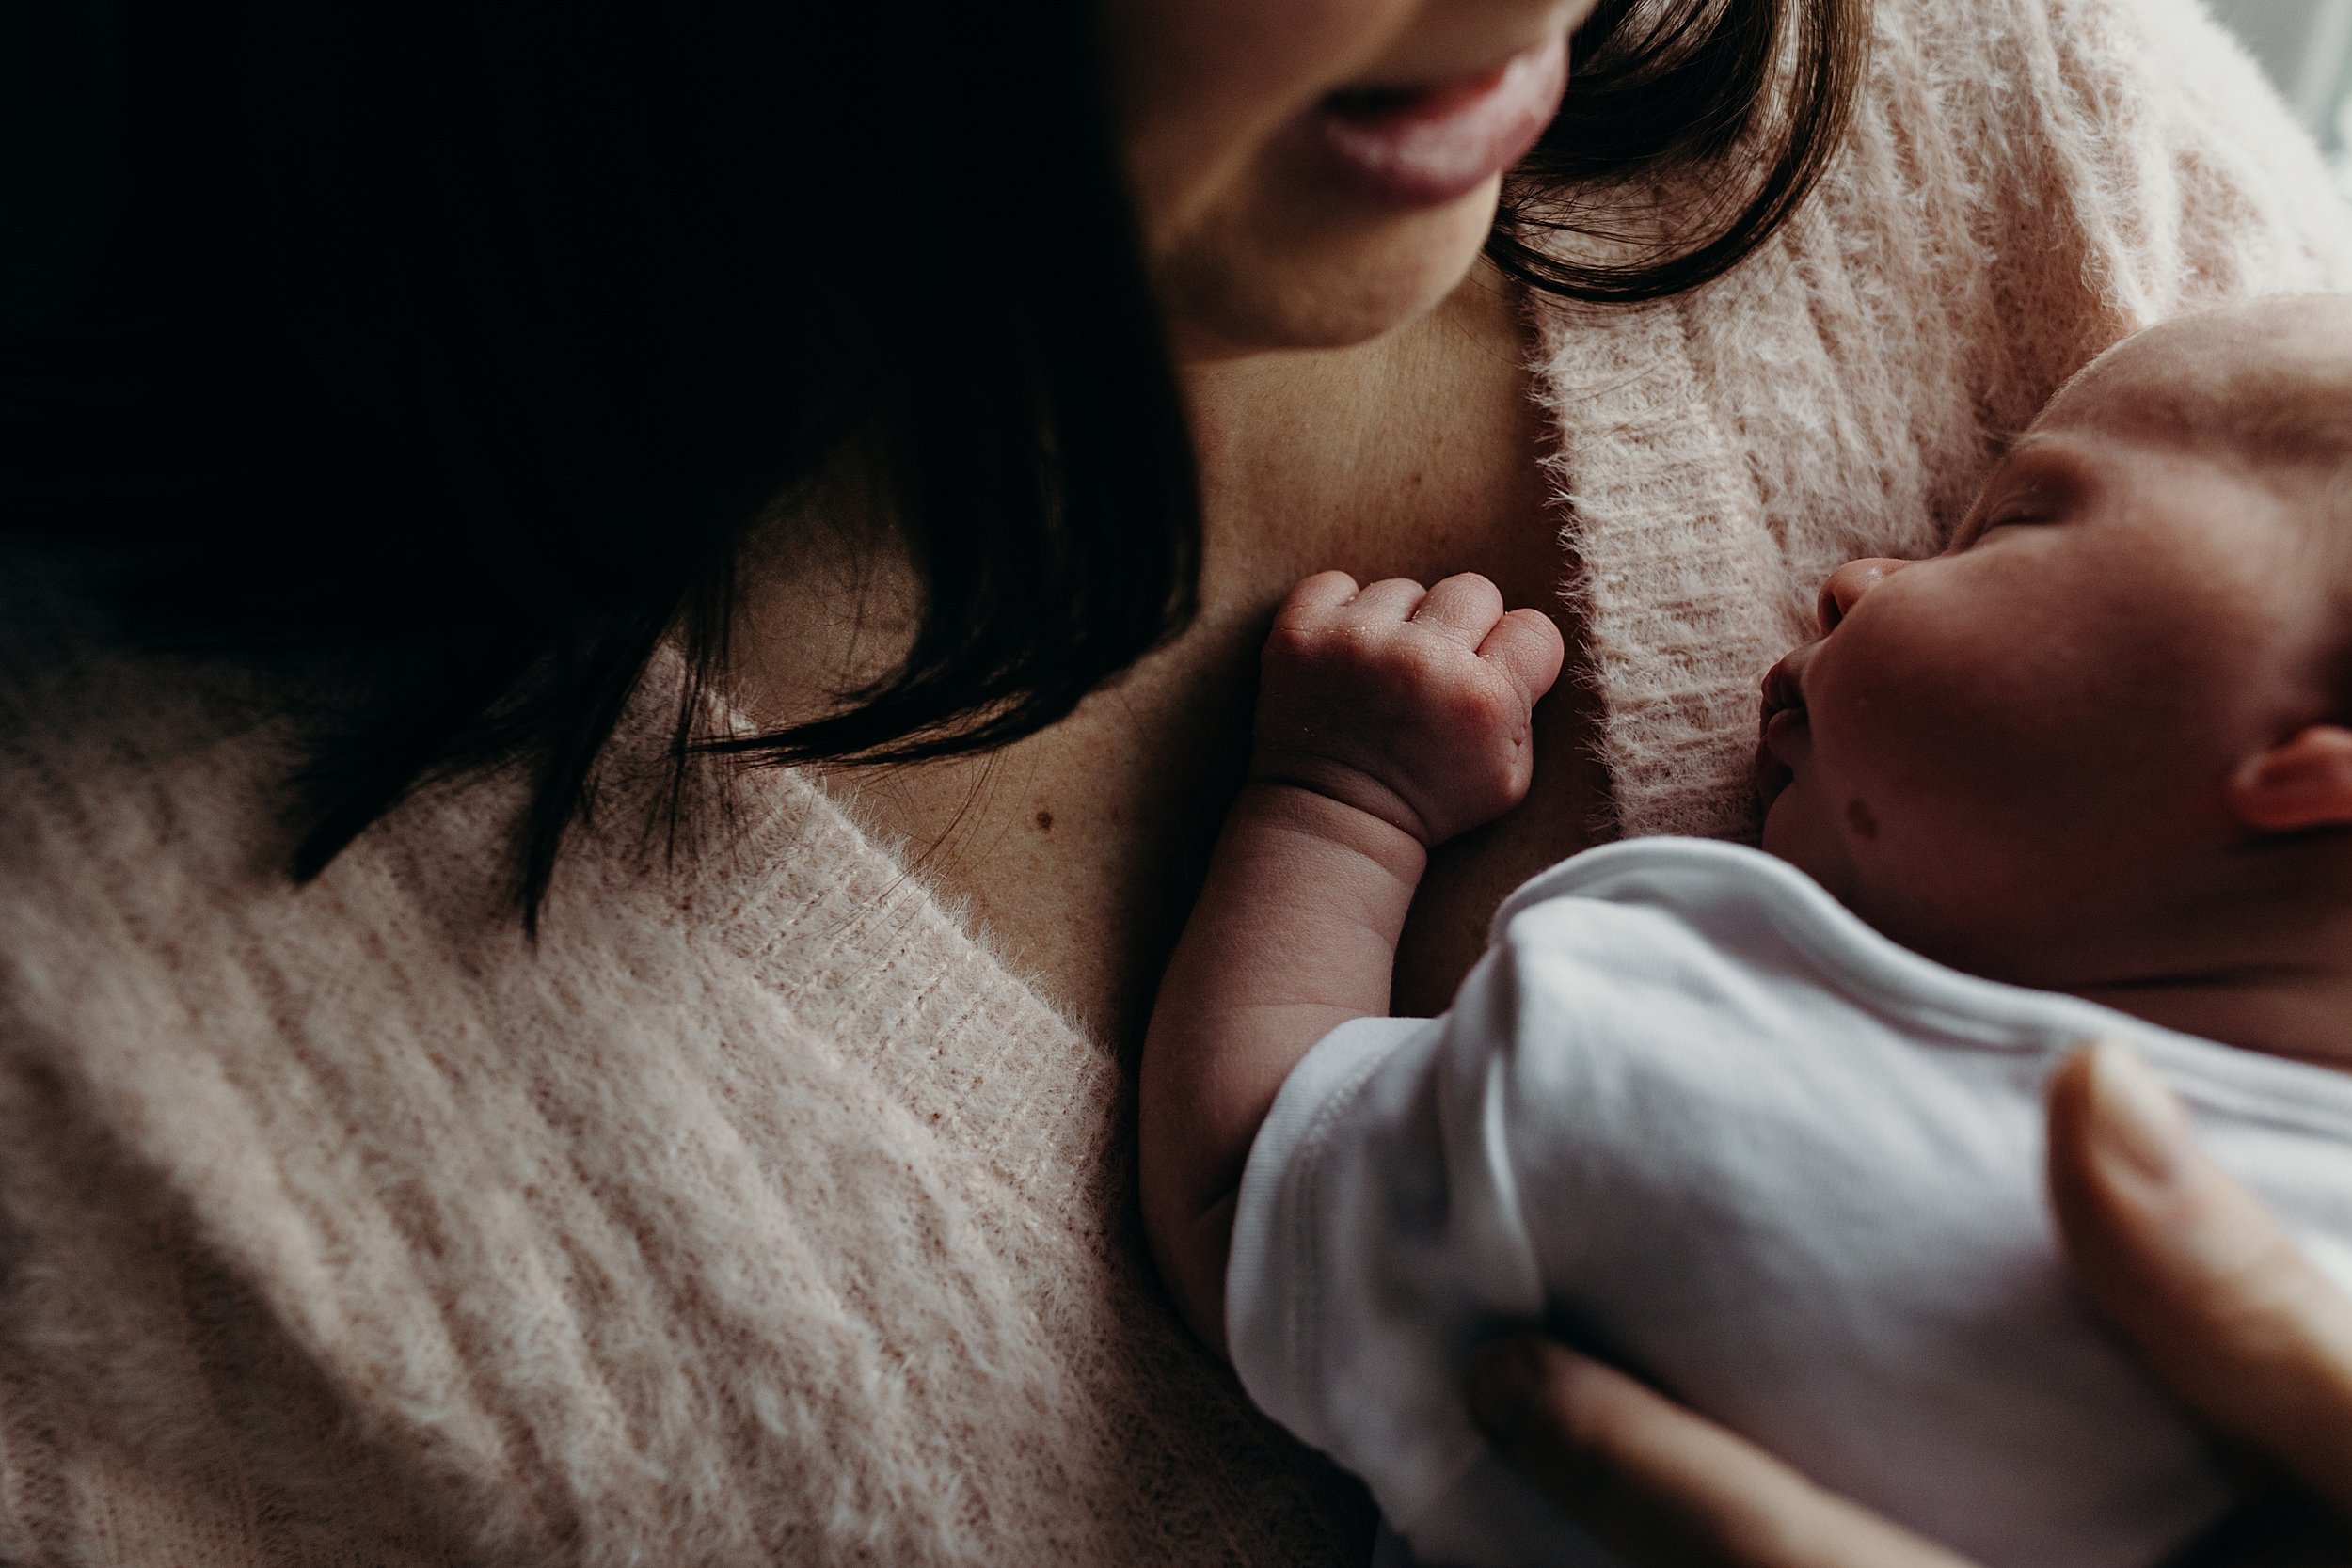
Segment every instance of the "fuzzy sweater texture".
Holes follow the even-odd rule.
[[[287,762],[285,730],[228,681],[119,654],[29,567],[0,580],[0,1560],[27,1564],[258,1565],[1339,1562],[1362,1554],[1369,1524],[1359,1494],[1256,1416],[1157,1294],[1131,1212],[1123,1075],[802,778],[755,775],[727,834],[671,866],[638,832],[660,752],[657,725],[624,733],[532,953],[501,905],[501,844],[516,795],[496,780],[413,800],[303,890],[287,886],[271,792]],[[1870,78],[1852,135],[1821,191],[1763,256],[1698,295],[1635,310],[1534,307],[1536,384],[1552,416],[1565,574],[1586,616],[1623,831],[1740,832],[1756,674],[1804,629],[1815,587],[1844,558],[1933,549],[1998,450],[2068,373],[2125,331],[2205,300],[2352,285],[2352,220],[2253,65],[2186,0],[1879,0]]]

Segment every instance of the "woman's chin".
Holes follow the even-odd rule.
[[[1290,204],[1276,221],[1263,216],[1214,225],[1164,257],[1156,272],[1178,359],[1199,361],[1279,350],[1336,349],[1371,341],[1421,317],[1452,293],[1477,261],[1494,220],[1500,177],[1441,206],[1405,212],[1311,201]]]

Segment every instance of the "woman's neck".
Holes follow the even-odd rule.
[[[1484,572],[1513,600],[1555,609],[1565,564],[1538,465],[1545,436],[1529,390],[1518,303],[1490,280],[1475,279],[1430,318],[1360,349],[1229,361],[1186,372],[1200,447],[1207,546],[1200,617],[1188,630],[1052,730],[981,758],[837,775],[825,783],[870,832],[901,846],[911,868],[958,907],[1006,960],[1101,1039],[1135,1040],[1247,752],[1258,652],[1272,608],[1300,576],[1334,566],[1365,578]],[[1578,847],[1604,790],[1581,687],[1537,711],[1538,776],[1532,803],[1437,858],[1400,950],[1397,1005],[1419,1011],[1441,1006],[1477,952],[1493,906],[1518,880]],[[866,664],[876,642],[868,613],[904,585],[850,551],[838,562],[779,571],[752,585],[735,662],[739,702],[761,723],[805,710],[812,683]]]

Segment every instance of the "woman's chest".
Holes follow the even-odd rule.
[[[1558,616],[1572,649],[1580,639],[1559,592],[1570,566],[1538,462],[1549,436],[1528,393],[1512,318],[1502,317],[1502,342],[1453,322],[1434,345],[1365,368],[1387,382],[1346,381],[1320,399],[1314,366],[1230,388],[1198,411],[1207,541],[1201,612],[1190,629],[1054,729],[984,757],[832,782],[867,829],[901,842],[907,862],[1020,973],[1101,1038],[1138,1041],[1153,990],[1247,761],[1258,647],[1274,608],[1298,577],[1335,566],[1364,579],[1480,572],[1497,580],[1510,604],[1541,606]],[[1395,998],[1400,1011],[1438,1010],[1482,947],[1486,920],[1502,895],[1526,876],[1582,846],[1605,801],[1606,779],[1590,754],[1593,705],[1571,677],[1538,709],[1534,792],[1517,812],[1437,853],[1400,952]]]

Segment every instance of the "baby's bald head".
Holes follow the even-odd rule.
[[[2327,484],[2352,466],[2352,294],[2263,298],[2183,317],[2136,334],[2098,357],[2061,390],[2037,420],[2037,429],[2094,428],[2161,448],[2205,456],[2289,485]]]

